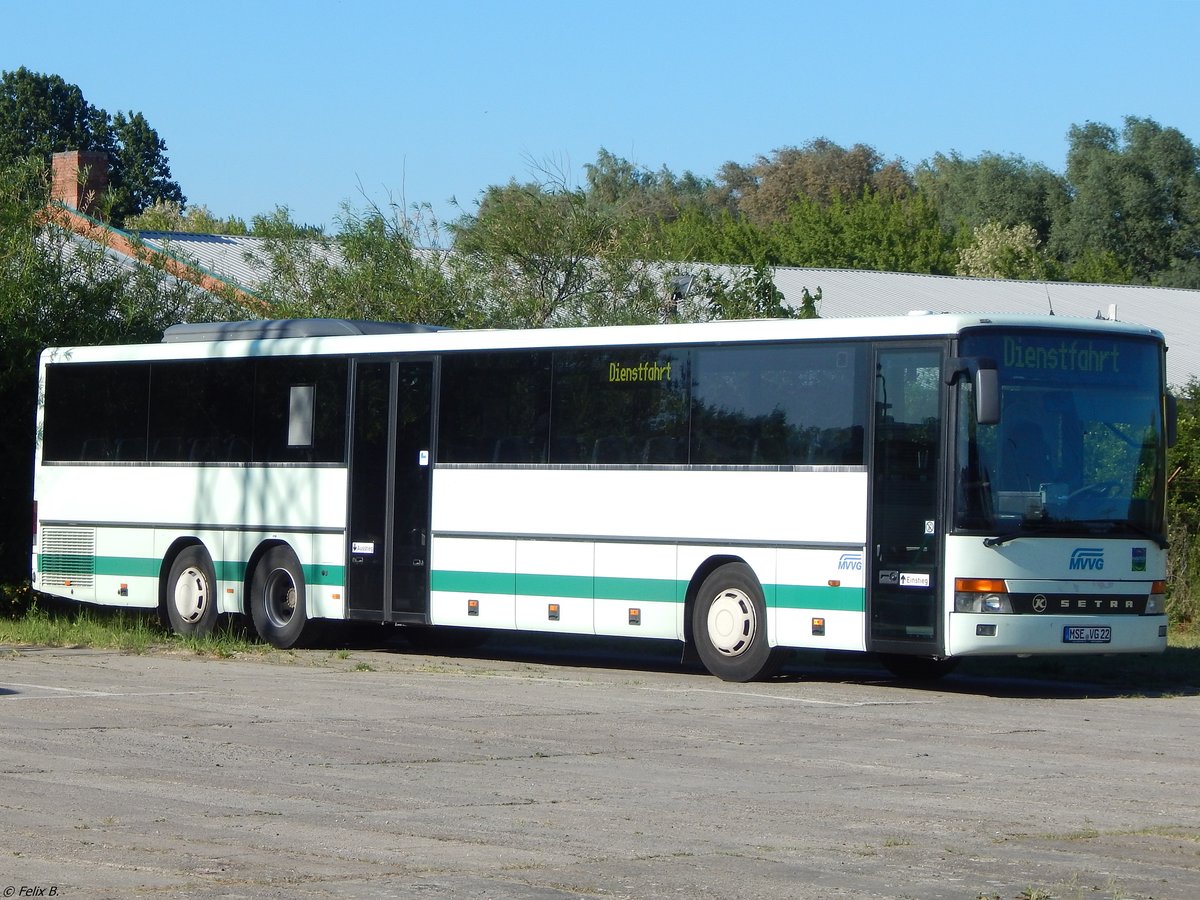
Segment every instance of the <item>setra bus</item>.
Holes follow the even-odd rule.
[[[39,591],[87,603],[154,609],[180,634],[206,634],[222,614],[247,614],[263,640],[283,649],[309,642],[321,620],[669,639],[691,644],[710,673],[733,682],[765,677],[792,647],[876,653],[897,674],[937,676],[963,656],[1156,652],[1166,647],[1165,457],[1174,406],[1165,388],[1163,335],[1144,326],[1060,317],[917,314],[899,317],[468,332],[343,320],[285,320],[174,326],[158,344],[47,349],[41,357],[32,585]]]

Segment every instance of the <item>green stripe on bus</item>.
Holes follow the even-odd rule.
[[[863,588],[853,588],[822,586],[790,585],[782,584],[776,586],[775,607],[785,609],[803,609],[863,612],[865,607]]]
[[[83,572],[100,576],[125,577],[158,577],[161,569],[161,560],[138,557],[93,556],[55,553],[51,554],[39,554],[38,560],[39,571],[73,573]],[[342,586],[345,582],[345,566],[311,564],[302,566],[306,584],[325,586]],[[240,582],[245,580],[247,564],[240,561],[219,561],[214,561],[214,571],[218,580]]]
[[[685,599],[687,582],[668,579],[643,579],[631,578],[435,570],[431,574],[431,586],[434,591],[483,594],[515,595],[570,599],[612,598],[627,601],[680,603]],[[837,588],[825,586],[783,585],[763,585],[768,606],[789,609],[806,609],[862,612],[864,608],[864,594],[862,588]]]

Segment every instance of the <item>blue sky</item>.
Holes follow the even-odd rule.
[[[629,0],[537,2],[227,0],[97,3],[0,0],[0,69],[56,74],[80,87],[88,101],[111,112],[139,110],[167,143],[170,168],[191,204],[246,218],[286,205],[295,220],[335,230],[342,203],[429,202],[441,218],[454,217],[451,196],[469,210],[486,186],[532,178],[538,165],[562,172],[577,185],[600,147],[645,167],[713,176],[725,161],[748,162],[775,149],[825,137],[845,146],[862,143],[912,166],[940,152],[1015,154],[1063,171],[1069,126],[1092,120],[1119,127],[1127,114],[1152,118],[1200,143],[1200,3],[1195,0],[1029,0],[933,2],[734,2]]]

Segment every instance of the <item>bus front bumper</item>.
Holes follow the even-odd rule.
[[[993,655],[1160,653],[1167,647],[1167,615],[1113,616],[1094,615],[1042,616],[1023,614],[994,615],[973,613],[952,613],[950,617],[947,639],[947,651],[950,656]]]

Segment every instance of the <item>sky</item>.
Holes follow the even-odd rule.
[[[940,153],[1016,155],[1064,172],[1070,127],[1090,121],[1120,128],[1126,116],[1149,117],[1200,144],[1200,0],[957,0],[950,2],[607,0],[461,2],[457,0],[242,0],[89,2],[0,0],[0,71],[29,68],[79,86],[88,102],[109,112],[141,112],[166,144],[171,173],[192,205],[246,220],[285,206],[294,221],[337,231],[346,206],[428,203],[442,222],[472,210],[486,187],[556,175],[573,187],[586,184],[584,166],[602,149],[645,168],[713,177],[727,160],[747,164],[778,149],[824,138],[846,147],[862,143],[911,167]]]

